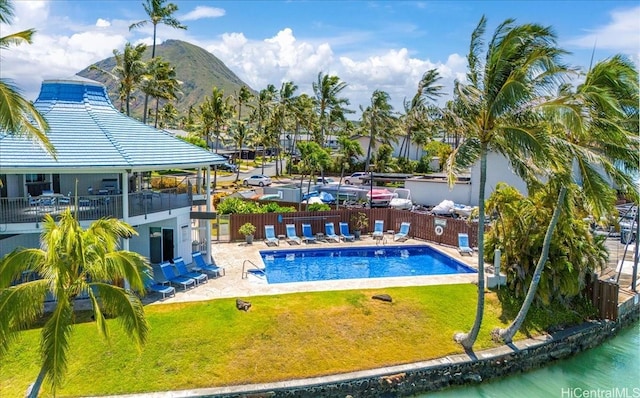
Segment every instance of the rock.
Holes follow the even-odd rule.
[[[390,295],[386,294],[379,294],[372,296],[372,300],[373,299],[379,300],[387,302],[392,302],[392,299]]]
[[[239,310],[248,311],[251,306],[251,303],[246,301],[240,300],[242,299],[237,299],[236,302],[236,308]]]

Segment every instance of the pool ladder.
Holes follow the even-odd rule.
[[[246,279],[247,278],[249,273],[251,273],[258,276],[266,278],[266,273],[264,268],[261,268],[254,263],[250,260],[244,260],[243,264],[242,273],[242,279]],[[252,268],[246,269],[247,263],[254,267]]]

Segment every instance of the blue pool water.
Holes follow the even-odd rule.
[[[268,283],[281,283],[347,279],[456,274],[461,273],[475,273],[476,271],[453,258],[445,255],[427,246],[390,246],[384,247],[376,246],[372,247],[324,248],[288,250],[270,250],[260,251],[261,256],[264,263]]]

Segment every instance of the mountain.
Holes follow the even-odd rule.
[[[224,90],[225,97],[235,94],[243,86],[248,86],[220,60],[212,54],[204,49],[189,43],[178,40],[168,40],[156,47],[156,55],[161,57],[175,67],[177,80],[182,82],[181,87],[182,95],[173,103],[182,115],[186,115],[190,106],[196,107],[203,102],[205,96],[210,96],[214,86]],[[107,86],[110,99],[118,109],[121,105],[118,96],[118,83],[107,75],[95,70],[90,70],[90,66],[77,73],[78,75],[101,82]],[[132,116],[141,117],[144,106],[144,95],[138,91],[133,96],[130,105]],[[103,70],[110,71],[115,67],[115,57],[110,57],[94,64]],[[151,56],[152,47],[148,45],[144,58],[148,61]],[[155,99],[149,98],[148,109],[153,109],[155,105]]]

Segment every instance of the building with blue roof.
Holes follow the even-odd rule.
[[[225,163],[225,158],[177,138],[169,133],[144,124],[121,113],[113,106],[102,83],[75,76],[67,79],[46,80],[34,105],[47,121],[50,129],[47,135],[56,152],[55,158],[36,142],[21,136],[0,131],[0,225],[0,257],[17,247],[38,247],[43,215],[51,213],[54,217],[70,205],[85,228],[93,221],[106,216],[119,218],[136,227],[139,234],[126,242],[128,248],[149,257],[153,264],[179,256],[190,257],[192,238],[190,213],[194,195],[202,193],[210,207],[211,200],[209,191],[201,186],[210,186],[211,166]],[[197,170],[198,178],[194,180],[185,176],[171,177],[174,182],[169,189],[151,188],[150,177],[153,171],[177,170]]]

